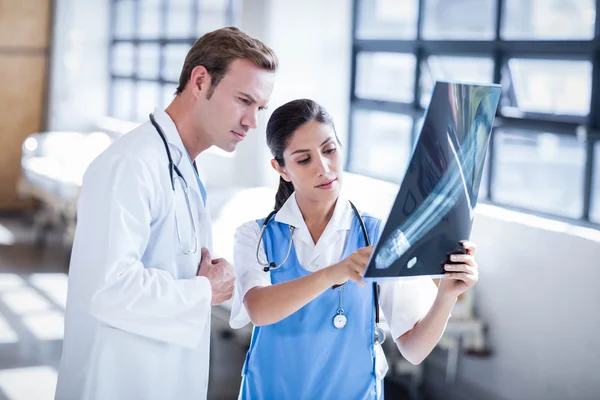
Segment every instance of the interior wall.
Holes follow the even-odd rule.
[[[48,58],[50,40],[49,29],[52,10],[52,0],[8,0],[0,3],[0,85],[1,89],[0,94],[0,210],[18,210],[27,207],[29,203],[21,201],[18,196],[17,186],[20,175],[21,147],[25,138],[30,134],[42,130],[45,124],[46,94],[46,76],[48,68]]]

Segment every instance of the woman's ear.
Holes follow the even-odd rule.
[[[275,159],[272,159],[271,162],[272,167],[276,170],[285,181],[290,182],[291,182],[291,180],[284,169],[280,166],[279,162]]]

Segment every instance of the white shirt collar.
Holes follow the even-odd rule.
[[[295,191],[282,206],[275,216],[275,220],[278,222],[287,224],[308,232],[304,219],[297,203]],[[328,224],[328,228],[331,224],[335,231],[340,231],[349,230],[352,224],[353,212],[347,199],[346,200],[341,194],[338,198],[332,217]]]

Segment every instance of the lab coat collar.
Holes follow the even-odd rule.
[[[156,121],[159,124],[165,135],[168,143],[169,143],[176,147],[178,151],[182,153],[187,152],[184,146],[178,131],[174,122],[168,114],[163,110],[156,107],[154,110],[153,114]]]
[[[297,202],[296,197],[294,192],[283,205],[274,218],[278,222],[288,224],[300,229],[304,228],[308,231],[307,227]],[[349,230],[352,224],[353,212],[347,199],[340,195],[337,201],[332,218],[328,224],[328,228],[331,225],[335,231],[342,231]]]
[[[174,164],[177,166],[184,176],[189,186],[198,194],[200,198],[202,197],[196,178],[195,172],[190,159],[189,154],[183,143],[174,121],[171,118],[165,111],[157,107],[154,110],[153,114],[156,121],[159,125],[164,133],[170,149]],[[205,183],[205,179],[199,171],[201,181]]]

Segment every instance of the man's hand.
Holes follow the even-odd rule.
[[[207,248],[202,248],[201,253],[201,262],[197,272],[197,276],[203,276],[207,278],[211,284],[212,292],[212,305],[218,305],[232,298],[235,282],[235,276],[232,267],[224,258],[212,259],[210,253]]]

